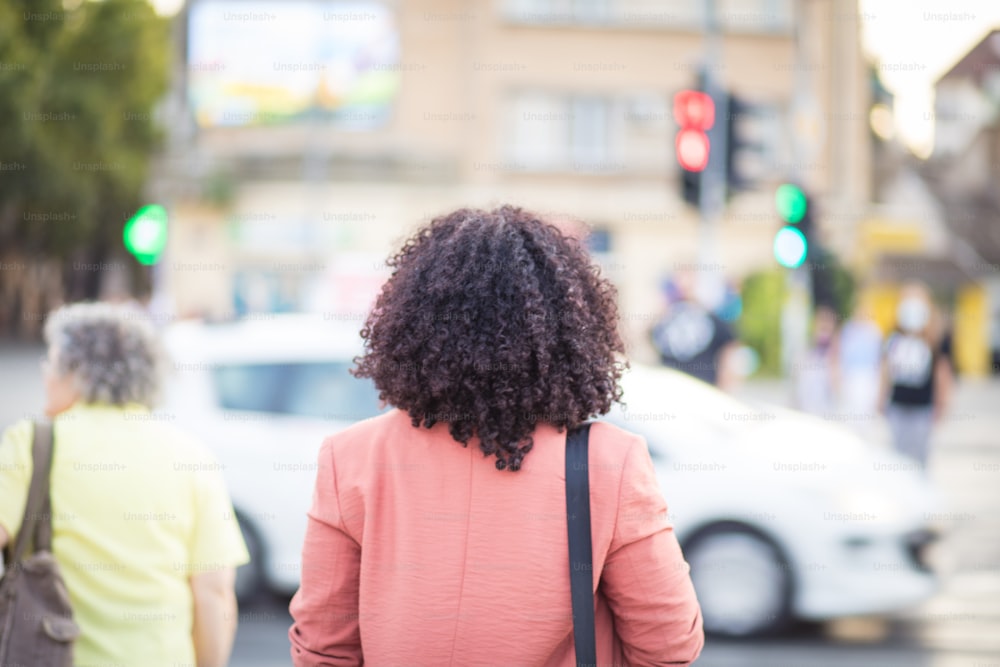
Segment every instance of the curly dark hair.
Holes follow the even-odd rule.
[[[568,429],[609,410],[613,401],[621,400],[620,377],[627,364],[618,325],[615,287],[601,275],[582,244],[532,213],[509,205],[490,211],[464,208],[433,220],[410,237],[388,263],[392,271],[362,329],[366,352],[355,359],[354,376],[372,378],[382,400],[409,413],[414,427],[448,422],[450,435],[464,446],[477,435],[484,457],[496,456],[496,468],[517,471],[534,444],[531,435],[540,421]]]

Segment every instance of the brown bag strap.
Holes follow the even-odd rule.
[[[39,484],[43,501],[42,507],[35,523],[34,544],[35,551],[51,551],[52,527],[51,494],[50,489],[51,469],[54,452],[53,426],[49,421],[41,425],[36,423],[37,443],[38,449],[33,451],[34,466],[38,467],[42,472]]]
[[[53,435],[51,422],[34,422],[33,427],[32,459],[33,463],[32,474],[22,524],[16,538],[10,563],[20,562],[26,552],[29,542],[33,539],[35,551],[51,550],[51,507],[49,493],[49,476],[52,458],[53,444]]]

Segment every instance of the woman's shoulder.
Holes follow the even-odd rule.
[[[414,426],[408,413],[397,408],[393,408],[384,413],[355,423],[350,426],[327,437],[324,442],[324,446],[333,447],[350,446],[359,442],[371,442],[373,437],[381,435],[395,435],[401,433],[411,433],[416,428],[431,435],[446,436],[450,438],[446,422],[438,422],[429,429]],[[595,420],[590,422],[590,442],[599,442],[601,447],[610,450],[623,451],[645,441],[642,436],[619,426],[609,421]]]
[[[413,427],[409,416],[406,412],[393,407],[385,412],[354,423],[349,426],[326,437],[322,445],[322,451],[331,454],[338,458],[362,455],[367,451],[383,442],[390,441]]]
[[[353,476],[363,476],[365,469],[395,465],[420,460],[431,451],[439,451],[442,466],[453,459],[463,461],[465,457],[454,455],[459,451],[476,445],[472,442],[464,448],[454,441],[445,422],[439,422],[429,429],[414,426],[408,412],[393,408],[385,413],[356,423],[327,437],[322,444],[320,456],[338,469]],[[642,436],[608,421],[592,421],[589,434],[589,459],[594,469],[618,480],[634,451],[648,452],[646,441]],[[561,468],[563,459],[553,451],[564,447],[566,431],[559,432],[553,425],[541,425],[535,435],[535,449],[527,455],[527,460],[536,460],[545,468]],[[446,454],[443,448],[453,445],[452,454]],[[543,449],[549,452],[540,459]]]
[[[601,449],[625,454],[630,448],[640,445],[645,446],[645,440],[643,436],[609,421],[601,420],[592,421],[590,432],[592,441],[598,442]]]
[[[325,442],[333,442],[363,440],[382,432],[397,430],[411,426],[410,416],[404,411],[393,407],[383,412],[374,416],[353,423],[349,426],[327,437]]]
[[[644,437],[608,421],[594,421],[590,430],[590,446],[589,456],[592,467],[603,468],[614,471],[623,471],[628,463],[630,458],[635,456],[634,452],[642,452],[648,456],[648,446]]]

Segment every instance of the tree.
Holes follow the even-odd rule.
[[[739,338],[759,355],[760,362],[758,375],[775,377],[781,374],[782,358],[781,313],[786,294],[784,270],[775,268],[754,272],[744,280],[742,287],[743,312],[738,322]]]
[[[170,22],[156,15],[147,0],[110,0],[64,3],[60,0],[7,0],[0,4],[0,332],[36,335],[44,311],[64,300],[97,298],[103,267],[119,261],[136,271],[137,266],[120,251],[122,223],[141,205],[150,161],[163,135],[154,120],[155,108],[167,89],[170,54]]]

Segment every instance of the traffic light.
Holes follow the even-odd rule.
[[[808,210],[808,202],[805,194],[799,187],[786,183],[778,187],[775,194],[775,204],[779,215],[785,224],[796,224],[801,222],[804,218]]]
[[[715,124],[716,106],[712,98],[703,91],[689,89],[678,92],[674,98],[673,110],[674,118],[679,127],[675,142],[675,152],[677,161],[680,167],[683,199],[690,204],[697,206],[700,200],[701,174],[708,165],[711,152],[710,140],[707,133]]]
[[[776,234],[773,245],[774,255],[779,264],[787,268],[798,268],[810,257],[810,248],[814,240],[814,230],[811,207],[809,198],[801,188],[794,184],[786,183],[778,187],[775,193],[775,206],[784,226]]]
[[[740,190],[751,189],[761,177],[761,157],[763,146],[759,138],[760,130],[754,126],[759,125],[762,112],[760,108],[729,92],[726,96],[726,142],[725,146],[726,188],[727,194]]]
[[[807,241],[801,231],[794,227],[786,226],[780,229],[775,236],[773,246],[774,255],[779,264],[787,268],[796,268],[802,265],[807,255],[808,249]]]
[[[157,204],[151,204],[141,207],[134,216],[128,220],[124,227],[123,234],[123,239],[125,247],[141,264],[148,265],[156,264],[162,254],[167,242],[167,213],[164,207]]]
[[[807,265],[810,272],[813,303],[817,306],[825,305],[836,308],[837,300],[837,292],[836,285],[838,281],[839,265],[839,260],[832,252],[821,246],[813,244],[810,250],[810,255]]]

